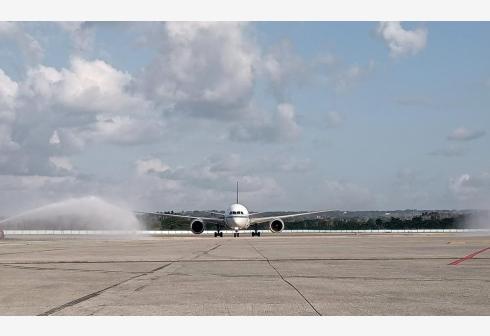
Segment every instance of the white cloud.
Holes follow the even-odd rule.
[[[73,57],[68,68],[57,69],[40,65],[28,70],[25,79],[17,84],[0,71],[0,121],[0,149],[1,153],[0,164],[0,172],[12,174],[55,175],[61,172],[49,158],[53,157],[70,156],[82,150],[87,143],[111,143],[121,145],[128,145],[152,142],[162,136],[163,124],[159,113],[150,102],[132,89],[133,78],[130,74],[118,70],[100,60],[88,61],[78,57]]]
[[[247,105],[253,92],[254,82],[254,65],[257,55],[256,46],[248,37],[246,33],[246,24],[242,23],[169,22],[165,24],[160,44],[160,51],[153,61],[146,69],[141,84],[149,96],[171,111],[188,114],[194,116],[213,119],[227,119],[239,117],[240,108]]]
[[[239,181],[240,197],[248,206],[258,207],[272,197],[276,198],[282,192],[274,177],[267,176],[251,169],[249,160],[243,160],[237,155],[226,155],[219,154],[210,156],[199,162],[189,165],[172,167],[163,163],[160,159],[150,158],[136,161],[135,168],[138,175],[138,183],[144,186],[140,191],[144,190],[142,196],[148,204],[155,202],[149,199],[157,197],[160,204],[166,204],[165,209],[170,209],[177,204],[192,204],[193,208],[209,209],[214,208],[222,209],[222,207],[234,201],[236,181]]]
[[[141,175],[152,173],[156,174],[165,172],[166,171],[170,169],[170,167],[162,162],[160,159],[155,158],[152,158],[148,159],[142,159],[138,160],[135,162],[136,168],[138,174]]]
[[[370,74],[373,71],[375,62],[371,60],[367,65],[361,66],[356,64],[348,66],[347,68],[337,72],[333,77],[335,88],[339,91],[343,91],[349,89],[354,85]]]
[[[30,63],[36,63],[40,62],[44,54],[43,48],[41,46],[38,41],[25,31],[22,27],[21,23],[15,22],[0,22],[0,40],[3,39],[12,41],[17,44],[21,51],[25,59]]]
[[[11,139],[11,125],[15,117],[15,103],[18,91],[18,84],[12,80],[0,68],[0,152],[3,150],[12,150],[16,149],[18,145]]]
[[[291,95],[290,91],[292,86],[301,84],[309,80],[307,79],[311,74],[310,69],[302,57],[294,53],[293,47],[289,40],[283,40],[277,45],[272,46],[272,48],[263,54],[257,67],[265,76],[265,77],[269,82],[271,89],[277,100],[281,102],[287,100]]]
[[[456,129],[447,137],[449,140],[460,141],[468,141],[476,139],[484,136],[487,133],[483,130],[470,130],[464,127],[461,127]]]
[[[276,142],[291,141],[297,139],[299,136],[301,131],[299,126],[296,121],[296,114],[294,106],[288,103],[278,104],[275,113],[271,116],[264,117],[265,113],[255,119],[251,119],[247,122],[243,122],[236,125],[229,131],[229,138],[234,141]]]
[[[490,205],[490,173],[484,172],[478,175],[473,175],[466,173],[455,178],[451,178],[449,182],[449,188],[453,195],[462,207],[463,206],[469,208],[479,208],[488,209]]]
[[[30,98],[58,104],[65,108],[77,111],[81,110],[89,112],[115,112],[123,110],[138,109],[144,108],[145,102],[139,96],[130,93],[130,85],[132,78],[130,74],[117,70],[110,65],[100,60],[88,61],[78,57],[73,57],[70,62],[70,68],[58,70],[50,67],[40,66],[29,70],[26,81],[22,85],[23,95]]]
[[[422,28],[418,28],[414,30],[407,30],[403,28],[399,22],[381,22],[378,24],[377,31],[378,35],[382,38],[387,45],[390,51],[390,55],[393,57],[399,57],[409,55],[414,55],[420,52],[426,46],[428,33],[426,29]]]
[[[69,172],[73,171],[73,166],[69,158],[65,157],[58,156],[54,156],[49,158],[49,160],[58,170],[63,171]]]
[[[59,26],[64,30],[70,35],[73,47],[76,54],[83,54],[91,51],[93,48],[95,37],[95,31],[91,22],[85,22],[70,21],[66,22],[58,22]]]
[[[60,144],[61,143],[57,130],[54,130],[49,140],[49,144],[56,145]]]

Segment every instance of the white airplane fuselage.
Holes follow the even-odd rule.
[[[248,211],[246,207],[240,204],[236,203],[230,205],[227,209],[224,215],[225,224],[230,228],[234,230],[240,230],[247,229],[250,225],[250,216]]]

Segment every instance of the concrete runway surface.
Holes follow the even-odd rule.
[[[259,238],[250,236],[217,238],[209,237],[147,237],[138,240],[58,236],[54,237],[24,236],[10,237],[0,242],[0,315],[490,315],[490,240],[490,236],[477,236],[450,234],[418,234],[300,235],[270,234]]]

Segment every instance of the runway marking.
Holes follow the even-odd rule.
[[[307,303],[316,313],[318,316],[322,316],[322,315],[313,305],[294,285],[283,277],[283,276],[278,270],[265,255],[264,255],[254,246],[250,244],[250,245],[258,254],[262,256],[275,271],[280,277],[282,280],[284,282],[294,289]]]
[[[463,262],[467,260],[471,259],[477,255],[484,252],[488,250],[490,250],[490,247],[488,247],[472,253],[468,255],[454,261],[448,264],[448,265],[452,265],[454,266],[458,265]]]
[[[70,307],[95,297],[108,290],[130,281],[139,277],[145,276],[160,270],[171,265],[173,262],[166,264],[147,272],[133,276],[127,279],[95,292],[79,298],[49,310],[37,315],[40,316],[46,316],[51,315],[66,308]]]

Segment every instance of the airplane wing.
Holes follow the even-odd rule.
[[[249,215],[250,217],[255,216],[266,213],[270,213],[270,211],[266,212],[268,211],[264,212],[255,212],[249,213]]]
[[[250,218],[251,224],[256,224],[270,221],[274,219],[286,219],[296,217],[305,216],[315,214],[323,213],[331,211],[332,210],[324,210],[322,211],[317,211],[311,212],[301,213],[286,215],[272,216],[268,217]]]
[[[224,213],[220,212],[206,211],[202,211],[205,212],[206,212],[210,214],[224,217],[225,215]]]
[[[165,217],[169,217],[187,219],[192,220],[196,219],[200,219],[204,221],[217,222],[223,222],[224,218],[207,217],[193,216],[181,215],[152,212],[143,212],[135,211],[136,214],[142,214],[160,216]]]

